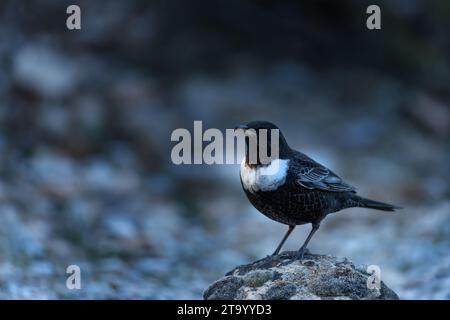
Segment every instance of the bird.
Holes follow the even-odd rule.
[[[322,221],[328,214],[337,212],[347,208],[359,207],[391,212],[402,208],[389,204],[358,196],[354,187],[347,183],[331,170],[304,154],[291,148],[288,144],[280,129],[273,123],[266,121],[254,121],[235,127],[235,132],[243,132],[245,139],[245,155],[240,166],[240,179],[242,187],[250,203],[260,212],[272,220],[288,226],[287,231],[271,256],[278,255],[285,242],[297,225],[311,224],[312,228],[296,255],[298,259],[302,260],[307,249],[307,245],[320,226]],[[278,155],[271,155],[269,161],[262,161],[259,150],[265,147],[267,156],[272,152],[272,138],[275,142],[278,136]],[[255,141],[257,147],[252,149],[251,141]],[[263,141],[261,132],[265,132],[265,141]]]

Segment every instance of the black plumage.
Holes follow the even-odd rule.
[[[246,156],[241,167],[241,183],[248,198],[255,208],[271,219],[289,226],[289,228],[273,255],[278,254],[284,243],[296,225],[311,223],[313,228],[299,251],[299,258],[302,258],[308,243],[313,235],[318,229],[322,220],[329,214],[346,208],[361,207],[387,211],[393,211],[399,207],[361,197],[356,194],[355,188],[345,182],[331,170],[318,163],[304,154],[290,148],[280,130],[279,133],[279,159],[287,164],[287,169],[281,180],[277,186],[268,185],[274,190],[268,190],[259,186],[250,187],[245,184],[258,183],[254,178],[251,182],[243,182],[243,175],[249,172],[254,175],[255,171],[268,165],[261,164],[257,156],[257,162],[253,164],[249,161],[249,138],[246,139]],[[255,131],[259,150],[259,133],[262,128],[267,132],[267,144],[268,154],[270,154],[271,136],[271,129],[278,129],[273,123],[262,121],[255,121],[236,128],[246,131]]]

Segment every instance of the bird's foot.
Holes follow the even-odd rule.
[[[271,255],[267,255],[263,258],[260,260],[270,261],[274,261],[279,259],[278,254],[279,253],[272,253]]]
[[[309,254],[310,253],[308,249],[304,248],[302,248],[298,250],[295,258],[297,259],[295,260],[299,260],[302,261],[304,257],[305,254]]]

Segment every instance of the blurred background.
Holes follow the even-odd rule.
[[[239,184],[239,165],[172,165],[170,133],[177,128],[193,129],[193,120],[202,120],[204,128],[228,128],[253,120],[269,120],[280,126],[291,146],[327,165],[366,196],[405,207],[395,215],[354,208],[327,217],[309,247],[312,252],[349,258],[357,264],[379,264],[382,278],[401,298],[450,299],[449,107],[450,103],[450,1],[376,1],[382,12],[382,30],[370,31],[366,28],[366,8],[374,1],[304,1],[301,5],[286,1],[51,1],[35,1],[1,1],[0,12],[0,299],[34,298],[200,299],[206,286],[236,266],[271,254],[287,228],[259,214],[248,202]],[[82,31],[66,30],[66,6],[76,3],[82,8]],[[82,290],[67,290],[65,268],[73,263],[81,266]],[[310,227],[298,227],[283,249],[296,250],[301,245]]]

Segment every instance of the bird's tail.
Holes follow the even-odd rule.
[[[352,200],[356,202],[356,207],[370,208],[373,209],[392,212],[399,209],[403,209],[401,207],[369,199],[358,196],[355,196]]]

